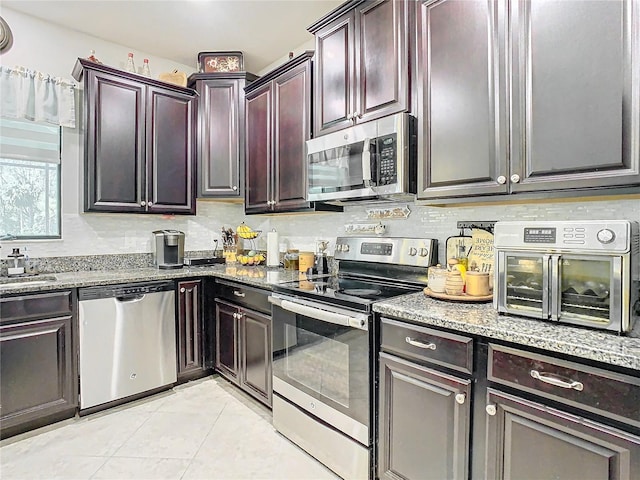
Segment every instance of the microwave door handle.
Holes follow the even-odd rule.
[[[551,310],[549,319],[556,321],[559,321],[560,311],[559,313],[560,305],[560,279],[561,275],[560,268],[560,261],[561,255],[551,255],[550,275],[551,285],[551,289],[545,289],[545,291],[549,291],[551,296],[550,303]]]
[[[365,138],[364,140],[362,156],[362,170],[363,182],[365,186],[370,186],[372,181],[371,166],[371,152],[370,145],[371,147],[371,142],[369,138]]]

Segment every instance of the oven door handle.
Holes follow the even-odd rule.
[[[362,330],[368,330],[367,322],[363,319],[353,317],[346,315],[325,310],[305,305],[298,304],[294,302],[271,296],[268,298],[269,302],[285,310],[329,323],[355,328]]]

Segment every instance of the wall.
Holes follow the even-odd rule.
[[[312,250],[317,239],[331,240],[330,251],[335,243],[335,237],[344,233],[344,224],[369,222],[364,206],[347,207],[344,213],[295,214],[278,216],[260,215],[244,217],[242,204],[198,200],[196,216],[169,216],[118,214],[82,214],[82,131],[78,128],[64,130],[63,161],[63,240],[30,242],[3,242],[4,250],[0,254],[5,257],[9,246],[28,247],[27,253],[33,257],[114,253],[138,253],[151,251],[151,231],[164,228],[178,229],[186,232],[186,250],[209,250],[222,226],[234,227],[244,220],[253,228],[267,231],[274,227],[279,231],[283,245]],[[153,75],[178,68],[190,74],[193,68],[140,52],[130,46],[122,46],[52,25],[3,7],[2,14],[12,29],[14,36],[13,48],[0,57],[0,62],[6,66],[21,65],[68,79],[77,57],[87,56],[92,48],[103,62],[122,68],[128,52],[133,51],[136,59],[149,58]],[[429,207],[410,204],[412,212],[408,219],[385,221],[390,236],[424,236],[438,239],[440,243],[440,260],[444,258],[443,248],[446,237],[457,234],[456,220],[558,219],[625,219],[640,220],[640,199],[580,202],[456,207]],[[308,43],[293,49],[296,54],[313,46]],[[264,235],[255,240],[255,247],[264,248]],[[274,62],[275,67],[287,59],[285,55],[280,61]]]

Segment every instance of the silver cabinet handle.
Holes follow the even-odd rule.
[[[422,342],[418,341],[415,340],[408,336],[405,339],[406,343],[407,343],[413,346],[420,348],[432,350],[436,350],[437,346],[433,343],[426,344]]]
[[[238,189],[238,187],[234,185],[233,187],[232,185],[232,190],[237,191]]]
[[[148,206],[152,206],[153,204],[153,202],[148,202]]]
[[[510,178],[512,183],[518,183],[520,180],[520,176],[517,174],[512,174]]]
[[[245,297],[246,295],[246,293],[237,291],[238,290],[234,290],[233,292],[234,296],[241,297]]]
[[[485,409],[487,414],[492,416],[496,415],[497,411],[496,406],[492,404],[488,404]]]
[[[181,289],[180,287],[180,292],[183,293],[187,290],[183,287]]]
[[[146,204],[146,202],[145,201],[141,201],[140,204],[141,206],[145,206]]]
[[[505,184],[507,179],[506,178],[505,176],[501,175],[502,176],[498,176],[496,180],[498,184],[502,184],[501,185]]]
[[[346,119],[348,120],[352,120],[354,117],[354,113],[348,113]]]
[[[242,313],[236,313],[238,312],[234,313],[233,314],[233,318],[237,319],[241,319],[242,317]]]
[[[455,395],[455,401],[459,404],[461,405],[465,403],[466,399],[466,394],[462,393],[459,393]]]
[[[541,373],[536,370],[531,370],[530,375],[534,378],[548,384],[567,389],[573,389],[579,391],[583,391],[584,387],[583,383],[576,381],[569,380],[565,380],[543,372]]]

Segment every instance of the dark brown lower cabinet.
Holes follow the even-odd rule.
[[[215,367],[220,374],[239,386],[245,391],[266,405],[271,406],[272,399],[271,370],[272,361],[271,356],[271,320],[270,316],[217,299],[216,304],[216,356]]]
[[[203,317],[204,311],[203,307],[202,280],[177,281],[178,312],[177,319],[177,348],[178,360],[177,369],[178,383],[206,375],[203,350]]]
[[[0,324],[0,436],[4,438],[60,420],[74,416],[78,405],[78,391],[74,355],[72,299],[71,292],[59,292],[52,294],[41,294],[2,299],[2,318]],[[34,316],[43,317],[47,307],[52,307],[57,314],[66,309],[66,314],[48,318],[25,319]],[[19,311],[26,321],[20,321],[20,317],[12,315]]]
[[[468,459],[470,432],[470,406],[471,382],[380,352],[380,384],[378,476],[382,479],[432,480],[451,479],[466,479],[468,475]]]
[[[487,400],[487,460],[485,478],[489,479],[534,480],[538,479],[629,480],[640,478],[640,437],[610,427],[560,410],[550,408],[542,404],[488,388]]]

